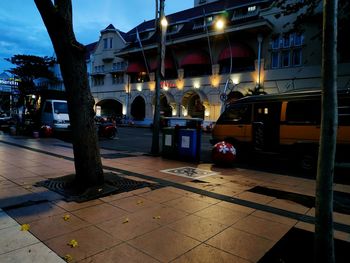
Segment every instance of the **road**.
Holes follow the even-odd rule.
[[[106,149],[110,149],[132,153],[138,153],[149,154],[151,150],[152,140],[152,130],[149,128],[123,127],[118,127],[118,133],[117,137],[112,140],[100,138],[100,146]],[[202,133],[201,140],[201,161],[206,162],[210,162],[211,145],[209,141],[211,137],[211,133]],[[159,143],[160,151],[162,150],[162,133],[160,133],[159,139]]]

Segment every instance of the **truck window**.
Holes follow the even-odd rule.
[[[338,102],[338,124],[340,125],[344,125],[349,126],[350,124],[350,98],[340,98]]]
[[[286,122],[289,123],[312,124],[320,124],[321,116],[321,104],[320,100],[302,100],[300,101],[289,101],[287,105],[286,116]]]
[[[68,114],[68,110],[67,103],[63,102],[54,102],[54,112],[57,114]]]
[[[217,124],[246,124],[251,123],[251,112],[252,106],[249,104],[240,104],[238,105],[234,105],[225,110],[220,117],[217,122]]]

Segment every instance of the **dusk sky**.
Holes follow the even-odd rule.
[[[53,56],[53,50],[52,45],[45,27],[33,0],[7,0],[1,1],[0,10],[0,73],[15,66],[5,60],[5,58],[9,58],[16,54],[23,54],[41,56]],[[74,29],[77,40],[83,44],[88,44],[97,41],[100,35],[100,31],[112,24],[119,30],[126,32],[145,20],[150,20],[155,18],[155,0],[72,0],[73,8],[73,13]],[[165,14],[170,14],[193,7],[193,0],[165,0]]]

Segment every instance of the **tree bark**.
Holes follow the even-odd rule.
[[[333,183],[335,155],[336,149],[337,125],[337,14],[338,0],[323,0],[323,27],[322,50],[322,110],[321,129],[320,142],[316,188],[316,200],[315,243],[315,262],[335,262],[333,232]]]
[[[90,91],[85,58],[85,47],[76,40],[73,29],[72,20],[72,7],[71,0],[55,0],[53,5],[52,0],[34,0],[46,27],[52,42],[60,67],[65,87],[66,92],[72,135],[75,168],[76,174],[75,179],[78,186],[84,188],[98,185],[103,183],[103,172],[94,117],[95,115],[93,108],[94,104],[94,100]]]

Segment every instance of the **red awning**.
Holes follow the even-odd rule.
[[[200,64],[209,65],[210,63],[210,59],[208,55],[204,53],[199,52],[195,52],[185,56],[182,60],[180,64],[180,68],[181,67],[189,65],[202,65]]]
[[[254,57],[253,53],[250,49],[250,48],[243,45],[242,44],[234,43],[235,44],[231,44],[231,52],[229,47],[226,48],[220,53],[218,61],[221,61],[226,59],[230,59],[232,54],[232,58],[249,58]]]
[[[137,62],[133,62],[129,63],[129,64],[127,68],[126,73],[133,73],[146,72],[146,68],[144,64],[145,63]]]
[[[167,57],[166,57],[164,61],[164,65],[166,71],[168,69],[172,69],[174,68],[174,64],[172,59]],[[156,59],[154,60],[150,63],[150,71],[155,71],[158,65],[158,63]]]

